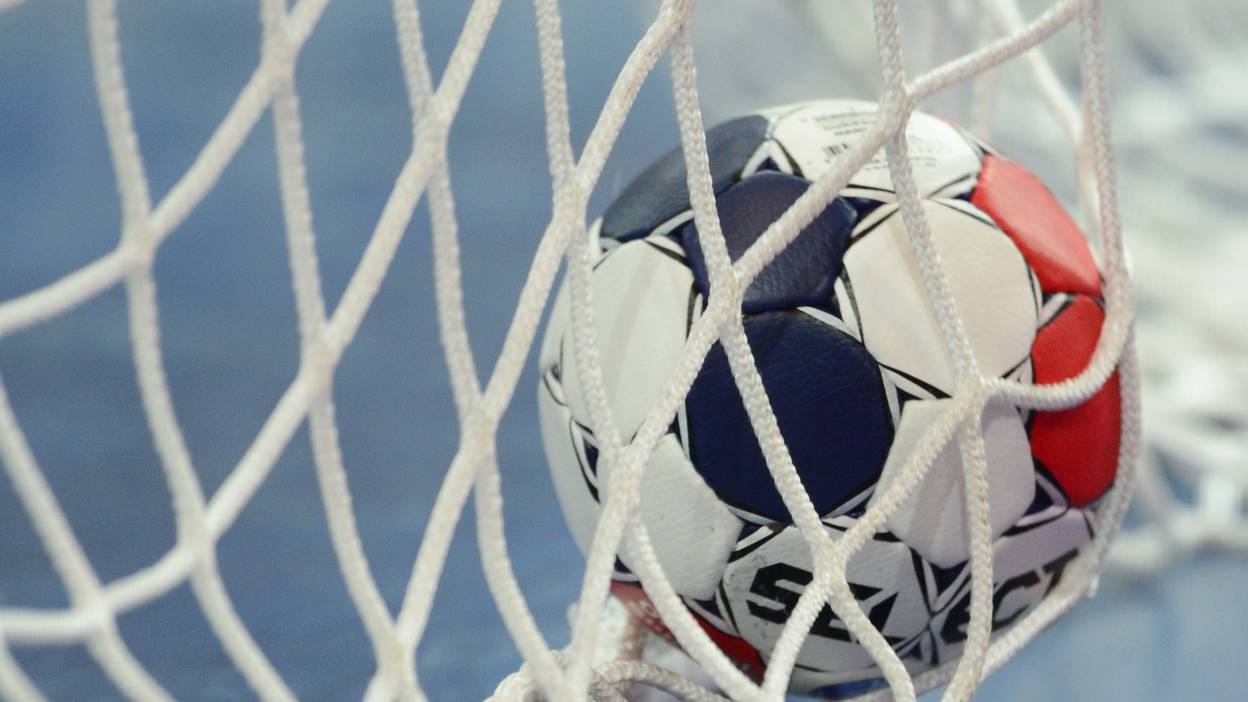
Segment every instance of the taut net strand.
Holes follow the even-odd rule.
[[[142,403],[175,507],[177,541],[156,563],[111,582],[102,583],[47,483],[0,382],[0,459],[71,600],[64,610],[0,608],[0,698],[26,701],[44,698],[11,654],[13,647],[83,643],[118,690],[136,700],[171,699],[130,651],[118,631],[117,618],[187,583],[226,653],[261,700],[289,700],[294,694],[249,633],[224,586],[215,551],[295,433],[307,421],[333,546],[348,590],[378,662],[365,699],[425,699],[414,664],[456,525],[472,495],[483,570],[501,615],[526,664],[497,691],[496,699],[622,699],[621,685],[643,683],[691,700],[722,700],[719,694],[629,656],[605,663],[597,659],[612,565],[619,549],[627,549],[649,596],[681,645],[728,697],[741,700],[781,700],[802,643],[822,605],[829,605],[876,661],[890,687],[865,698],[913,700],[917,692],[947,683],[947,699],[969,698],[985,674],[1001,666],[1034,635],[1089,592],[1133,491],[1140,418],[1131,327],[1133,302],[1117,206],[1099,0],[1059,0],[1026,21],[1013,0],[982,0],[991,28],[982,47],[914,77],[904,70],[897,0],[874,0],[876,51],[881,76],[878,121],[735,263],[730,263],[715,212],[689,32],[696,0],[666,0],[624,64],[579,156],[572,148],[560,11],[555,0],[535,0],[553,211],[529,270],[496,365],[483,381],[474,365],[464,314],[455,201],[447,166],[448,135],[502,0],[474,0],[442,78],[431,75],[416,0],[393,0],[393,11],[412,116],[412,147],[339,303],[327,309],[318,265],[294,67],[328,0],[261,0],[262,60],[198,156],[166,196],[153,204],[123,74],[115,0],[89,0],[90,55],[121,202],[121,238],[114,250],[45,287],[0,303],[0,337],[13,335],[73,309],[119,284],[126,289],[132,349]],[[512,399],[559,268],[566,258],[573,299],[572,332],[580,358],[596,358],[586,228],[588,201],[643,81],[667,54],[696,223],[715,286],[661,397],[631,441],[615,432],[599,369],[592,360],[578,369],[612,481],[587,561],[569,648],[553,652],[540,631],[513,574],[504,536],[497,436],[500,418]],[[739,316],[741,290],[840,192],[852,174],[883,148],[929,296],[959,374],[954,400],[924,438],[898,478],[843,538],[832,543],[800,484],[757,371]],[[952,86],[982,77],[983,92],[990,92],[989,68],[1023,56],[1080,157],[1084,204],[1098,235],[1108,314],[1094,356],[1078,378],[1039,387],[985,376],[978,370],[933,249],[912,179],[903,128],[914,106]],[[205,496],[173,408],[162,357],[153,264],[159,248],[205,197],[265,113],[271,110],[300,340],[300,368],[237,465],[214,495]],[[814,555],[815,572],[775,649],[761,686],[733,666],[690,616],[662,572],[638,514],[638,485],[650,453],[680,405],[710,347],[721,340],[777,487]],[[422,196],[431,215],[438,323],[461,430],[460,442],[437,497],[397,615],[386,607],[360,542],[338,439],[332,383],[340,358],[356,336]],[[1117,483],[1099,510],[1095,540],[1041,605],[999,638],[991,638],[992,562],[981,413],[994,398],[1036,409],[1067,408],[1091,396],[1117,367],[1122,370],[1123,439]],[[965,651],[959,660],[914,678],[854,601],[845,577],[846,563],[916,486],[941,449],[956,439],[965,459],[967,516],[972,556],[971,615]],[[1071,22],[1080,25],[1082,104],[1073,103],[1034,47]],[[1160,558],[1153,552],[1122,558],[1136,564]]]

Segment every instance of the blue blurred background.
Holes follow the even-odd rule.
[[[163,344],[176,409],[206,494],[217,490],[297,371],[298,345],[277,185],[271,123],[263,118],[216,187],[160,251],[157,265]],[[103,581],[112,581],[156,561],[173,543],[174,525],[168,496],[135,390],[123,290],[116,288],[62,317],[0,341],[0,373],[41,466]],[[38,288],[112,250],[120,236],[118,199],[92,81],[83,3],[51,0],[21,4],[0,19],[0,300]],[[344,357],[336,386],[341,439],[362,537],[383,594],[397,610],[433,499],[459,436],[435,327],[427,215],[422,205],[359,335]],[[1235,664],[1248,623],[1243,611],[1248,563],[1213,555],[1196,557],[1152,580],[1112,580],[984,685],[984,700],[1242,699],[1248,668]],[[479,372],[491,369],[550,206],[532,6],[506,1],[452,132],[451,155],[463,241],[468,322]],[[299,696],[313,701],[359,698],[373,670],[373,653],[346,593],[330,545],[305,431],[301,430],[233,529],[220,541],[220,567],[248,628]],[[322,275],[331,308],[346,284],[410,146],[410,124],[388,1],[332,2],[300,58],[297,74]],[[190,164],[258,62],[259,26],[255,2],[120,2],[120,20],[126,75],[153,197],[158,202]],[[541,452],[529,369],[500,431],[507,534],[520,585],[552,646],[567,642],[566,608],[578,591],[583,560],[563,525]],[[520,663],[481,578],[470,506],[457,533],[417,666],[432,700],[479,700]],[[250,693],[213,638],[185,585],[119,619],[126,642],[173,696],[189,700],[246,700]],[[645,25],[645,8],[606,3],[564,3],[574,144],[582,145],[612,81]],[[65,607],[68,600],[8,480],[0,480],[0,607]],[[589,209],[597,213],[643,165],[678,141],[665,65],[661,63],[637,101]],[[119,696],[81,646],[15,649],[16,658],[52,700],[110,700]],[[834,85],[824,69],[759,90],[714,74],[724,46],[708,44],[708,122],[779,99],[814,97]],[[468,3],[441,0],[423,3],[425,35],[434,73],[440,74],[458,34]],[[775,61],[805,60],[791,48],[814,31],[797,23],[798,39],[772,38]],[[845,89],[870,98],[874,74],[862,72]],[[773,50],[761,40],[734,59]]]

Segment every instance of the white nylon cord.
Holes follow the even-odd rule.
[[[1117,210],[1099,0],[1060,0],[1026,24],[1013,0],[984,0],[996,26],[1009,34],[906,81],[896,0],[874,0],[875,27],[883,90],[876,123],[734,263],[730,262],[715,208],[689,28],[697,0],[667,0],[619,73],[579,159],[571,147],[561,21],[556,0],[534,0],[553,196],[551,218],[538,246],[495,367],[483,387],[475,367],[465,319],[455,204],[447,166],[447,135],[498,11],[500,0],[474,1],[445,72],[436,86],[428,67],[415,0],[393,0],[396,30],[413,120],[413,146],[338,306],[327,316],[320,284],[293,68],[327,1],[302,0],[288,13],[283,0],[262,0],[264,40],[260,63],[212,137],[169,194],[153,208],[126,96],[112,0],[91,0],[93,63],[120,195],[123,239],[116,249],[51,284],[0,304],[0,338],[60,315],[124,280],[129,293],[131,334],[140,392],[177,515],[178,541],[158,562],[106,586],[100,584],[36,463],[0,384],[0,458],[71,596],[66,610],[0,609],[0,695],[38,701],[40,694],[9,653],[11,645],[84,642],[124,694],[139,700],[168,698],[123,645],[114,619],[188,580],[221,646],[263,700],[294,698],[236,616],[216,564],[215,545],[245,507],[306,415],[309,421],[319,485],[339,566],[378,662],[366,699],[425,699],[414,672],[416,656],[454,531],[470,492],[474,495],[482,563],[492,595],[526,665],[498,688],[497,699],[620,700],[624,683],[652,686],[697,702],[724,699],[663,669],[637,661],[594,661],[615,554],[623,547],[653,603],[681,645],[733,699],[781,701],[806,635],[826,602],[875,661],[891,688],[865,697],[914,700],[916,692],[948,682],[946,699],[967,699],[982,679],[1087,592],[1130,498],[1140,426],[1131,332],[1132,299]],[[825,531],[793,465],[740,321],[741,292],[824,208],[860,167],[884,148],[904,222],[959,382],[949,408],[935,420],[899,473],[862,517],[835,543]],[[903,131],[917,103],[1023,53],[1043,98],[1079,148],[1102,245],[1107,316],[1093,359],[1077,377],[1047,387],[983,378],[957,314],[920,206]],[[273,108],[281,192],[301,343],[300,370],[225,483],[206,503],[174,413],[162,363],[152,265],[157,249],[209,192],[261,116]],[[776,487],[811,549],[814,572],[772,653],[761,686],[738,670],[694,620],[663,573],[638,512],[639,486],[650,454],[678,410],[711,346],[720,340]],[[460,444],[432,509],[400,610],[393,618],[379,593],[358,535],[338,439],[332,389],[337,364],[370,307],[421,195],[429,196],[439,328],[461,428]],[[712,291],[671,373],[666,390],[626,443],[609,408],[600,367],[589,278],[594,256],[585,227],[587,203],[642,83],[663,54],[670,51],[672,86],[694,217],[711,278]],[[501,476],[496,444],[498,422],[511,400],[564,254],[573,298],[571,332],[592,430],[600,445],[599,470],[611,476],[592,544],[567,652],[552,652],[534,621],[510,565],[503,530]],[[1117,483],[1098,508],[1096,538],[1048,598],[995,640],[991,640],[992,552],[981,414],[988,401],[1005,401],[1042,410],[1070,407],[1095,393],[1117,367],[1122,376],[1123,436]],[[971,616],[962,659],[913,678],[852,596],[845,574],[848,563],[914,490],[940,451],[956,438],[963,458],[971,564]],[[1081,18],[1082,121],[1036,46],[1077,17]],[[990,88],[984,87],[976,102],[990,105]],[[1233,525],[1237,507],[1219,507]]]
[[[0,633],[0,697],[17,702],[45,702],[47,700],[14,659],[7,643]]]
[[[162,359],[154,271],[154,250],[149,227],[151,203],[138,142],[133,124],[121,63],[114,2],[106,0],[89,5],[96,81],[122,204],[122,247],[134,253],[135,266],[126,278],[133,357],[143,406],[173,500],[179,545],[192,554],[196,563],[190,575],[192,589],[208,622],[229,657],[262,700],[289,700],[294,698],[243,625],[225,589],[205,525],[205,500],[175,414]]]
[[[400,690],[402,699],[416,698],[414,667],[406,665],[390,614],[372,576],[356,524],[346,472],[339,443],[332,387],[333,364],[324,348],[326,313],[316,253],[312,211],[303,156],[304,148],[298,98],[295,85],[293,60],[279,60],[277,64],[291,66],[277,86],[272,107],[281,193],[301,346],[301,365],[314,369],[318,375],[308,419],[317,477],[329,527],[331,539],[347,589],[369,637],[379,673]],[[262,0],[262,14],[266,50],[281,55],[290,52],[285,0]],[[290,691],[284,691],[286,698],[294,698]]]

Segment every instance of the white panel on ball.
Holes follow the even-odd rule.
[[[814,181],[831,169],[837,161],[878,119],[878,107],[875,103],[852,100],[822,100],[768,111],[776,118],[772,136],[795,161],[803,176]],[[914,112],[905,131],[917,186],[921,195],[958,194],[972,189],[980,169],[980,154],[955,127],[931,115]],[[857,196],[870,196],[870,191],[884,191],[885,199],[891,199],[894,188],[882,148],[849,181],[846,190]]]
[[[656,555],[675,591],[687,597],[708,599],[714,596],[726,563],[744,524],[733,514],[706,484],[689,461],[675,435],[669,433],[661,439],[644,472],[640,489],[640,513]],[[620,558],[631,568],[629,555],[623,553]],[[610,490],[608,470],[604,480]]]
[[[1002,376],[1027,358],[1035,335],[1036,307],[1029,270],[1020,252],[1001,230],[939,201],[922,202],[935,249],[942,264],[956,308],[981,370],[989,376]],[[929,383],[948,394],[954,389],[954,371],[909,240],[902,216],[896,215],[853,242],[844,259],[867,349],[882,364]]]
[[[814,576],[809,547],[797,528],[789,525],[758,546],[756,539],[746,540],[724,573],[724,593],[741,636],[767,657],[774,646],[799,596]],[[911,553],[904,543],[874,538],[849,562],[846,575],[852,591],[866,614],[896,648],[904,649],[925,630],[930,620],[915,573]],[[830,683],[877,678],[874,660],[850,636],[830,607],[824,606],[802,648],[796,663],[801,667],[794,671],[793,685],[806,690]],[[841,538],[841,530],[827,529],[834,540]]]
[[[1059,518],[1031,529],[1005,536],[994,543],[993,633],[999,633],[1016,623],[1041,601],[1048,592],[1060,582],[1068,566],[1079,552],[1092,538],[1085,516],[1080,510],[1072,509]],[[932,625],[939,661],[948,661],[960,654],[964,645],[969,616],[970,584],[964,573],[959,594],[949,606],[935,615]]]
[[[887,521],[887,528],[930,562],[942,568],[948,568],[968,559],[970,555],[965,506],[963,464],[957,441],[953,440],[946,445],[917,486]],[[1010,405],[993,402],[986,407],[982,422],[988,462],[989,518],[994,538],[1001,535],[1017,522],[1032,502],[1035,491],[1035,472],[1026,431],[1016,409]],[[940,414],[949,409],[952,400],[923,400],[906,403],[884,470],[870,504],[874,505],[897,477],[927,430]]]
[[[539,370],[543,372],[559,364],[563,340],[570,323],[569,314],[569,287],[566,283],[558,288],[554,297],[554,301],[544,336],[541,343],[539,354]],[[560,369],[562,374],[568,370]]]
[[[690,292],[693,284],[692,274],[684,264],[642,239],[623,244],[607,254],[594,271],[591,280],[597,341],[607,398],[622,437],[629,438],[661,395],[668,375],[685,342]],[[574,346],[570,325],[563,337],[564,349],[563,383],[573,416],[587,423],[589,418],[574,358]]]
[[[579,429],[574,426],[569,410],[558,395],[562,389],[548,371],[538,386],[538,404],[541,433],[557,496],[564,513],[565,520],[578,546],[584,554],[588,552],[601,508],[590,491],[582,462],[573,437],[580,438]]]

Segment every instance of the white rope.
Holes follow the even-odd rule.
[[[159,246],[182,222],[212,188],[272,99],[275,78],[286,70],[271,60],[262,60],[220,124],[193,163],[152,212],[149,224],[153,247]],[[111,261],[111,256],[106,256],[37,291],[0,303],[0,337],[66,312],[121,280],[130,266],[142,264],[133,260],[135,253],[120,248],[114,255],[121,260]],[[291,60],[310,35],[328,0],[302,0],[290,13]],[[110,260],[109,265],[101,265],[104,260]]]
[[[134,361],[144,408],[173,499],[179,544],[195,556],[196,565],[191,574],[191,586],[207,620],[231,659],[262,699],[285,700],[294,698],[247,631],[229,599],[216,564],[215,552],[208,538],[204,520],[205,502],[170,397],[159,342],[159,327],[153,266],[154,256],[148,225],[151,204],[141,155],[132,120],[121,64],[114,3],[106,1],[91,3],[91,31],[96,82],[109,140],[122,206],[122,247],[132,251],[143,264],[132,269],[126,280]]]
[[[0,697],[17,702],[46,702],[46,699],[13,658],[7,643],[0,633]]]
[[[661,667],[633,660],[614,660],[603,665],[592,672],[592,684],[587,693],[587,699],[615,702],[626,702],[621,690],[625,687],[645,686],[660,690],[687,702],[727,702],[727,699]],[[538,687],[531,668],[526,665],[502,681],[487,702],[527,702],[540,700]],[[556,652],[555,657],[561,663],[566,664],[570,658],[568,654]]]
[[[317,261],[310,200],[303,157],[302,127],[294,78],[294,61],[277,61],[291,68],[279,83],[272,104],[280,186],[301,345],[301,366],[318,369],[319,379],[309,412],[309,425],[318,482],[330,530],[331,539],[347,589],[369,637],[380,674],[406,698],[416,697],[414,668],[406,664],[392,618],[372,576],[355,521],[348,482],[339,444],[331,382],[332,366],[324,359],[325,305]],[[262,18],[266,50],[280,56],[290,52],[285,0],[262,0]]]
[[[448,134],[499,9],[500,0],[475,0],[439,82],[430,74],[416,0],[394,0],[393,12],[412,118],[412,147],[337,307],[327,315],[317,260],[293,67],[327,2],[303,0],[287,13],[284,0],[262,0],[263,48],[260,63],[209,141],[166,197],[153,208],[125,90],[112,0],[91,0],[91,34],[97,87],[120,194],[123,236],[116,250],[46,286],[0,304],[0,338],[58,316],[125,280],[139,389],[177,515],[178,541],[158,562],[105,586],[100,583],[38,467],[0,384],[0,457],[70,596],[71,608],[59,610],[0,609],[0,694],[17,699],[41,699],[8,647],[83,642],[124,695],[144,700],[168,697],[130,654],[116,631],[116,617],[188,581],[226,653],[263,700],[294,698],[248,633],[225,593],[214,548],[249,502],[306,416],[309,422],[317,477],[340,570],[378,662],[366,699],[424,699],[414,666],[455,528],[472,492],[483,570],[500,614],[526,663],[496,691],[497,699],[620,700],[627,684],[648,685],[696,702],[718,702],[724,698],[663,669],[635,660],[595,662],[614,560],[622,549],[679,645],[735,700],[782,700],[807,633],[826,603],[876,663],[890,688],[865,697],[914,700],[916,692],[947,683],[946,699],[962,700],[1040,630],[1087,593],[1132,493],[1140,421],[1131,330],[1133,302],[1117,209],[1100,0],[1060,0],[1026,23],[1013,0],[984,0],[994,29],[1009,33],[908,80],[904,68],[897,0],[873,1],[882,91],[876,122],[734,263],[730,261],[715,207],[689,27],[697,0],[667,0],[620,70],[579,159],[572,150],[561,17],[556,0],[534,0],[553,205],[495,366],[482,387],[465,322],[458,226],[448,167]],[[958,375],[953,400],[927,431],[893,482],[878,493],[872,507],[836,542],[827,534],[794,466],[741,324],[741,293],[880,149],[884,150],[923,283]],[[1093,358],[1078,377],[1039,387],[982,376],[954,305],[914,183],[903,127],[917,103],[955,85],[976,78],[976,122],[987,122],[995,89],[990,70],[1021,54],[1057,122],[1081,150],[1080,164],[1102,247],[1107,315]],[[161,356],[153,260],[158,249],[209,192],[264,112],[273,109],[281,194],[301,344],[300,369],[225,483],[206,503],[176,419]],[[810,548],[815,573],[782,631],[761,686],[739,671],[690,614],[665,576],[639,515],[642,472],[716,340],[721,342],[777,490]],[[422,194],[429,199],[439,328],[461,431],[459,445],[435,501],[399,612],[392,617],[377,588],[359,537],[338,438],[332,390],[337,363],[369,310]],[[711,278],[711,294],[673,368],[665,391],[627,442],[614,422],[600,368],[590,276],[594,257],[585,226],[589,198],[644,80],[667,51],[693,215]],[[564,255],[573,299],[571,335],[591,428],[600,445],[599,472],[612,476],[591,546],[568,650],[554,653],[538,628],[512,570],[504,536],[497,428],[516,388]],[[992,551],[982,413],[987,402],[1004,401],[1041,410],[1071,407],[1094,394],[1117,368],[1122,376],[1123,436],[1117,483],[1097,510],[1096,539],[1047,598],[996,640],[991,639]],[[913,677],[855,600],[846,578],[846,565],[917,486],[937,456],[956,437],[963,460],[971,568],[971,603],[966,645],[960,660]],[[1079,16],[1081,23],[1082,119],[1037,45]],[[1220,521],[1162,521],[1176,548],[1244,535],[1242,502],[1207,499]],[[1151,473],[1142,483],[1157,505],[1168,499]],[[1162,561],[1170,551],[1135,556],[1136,563]]]
[[[80,614],[92,623],[89,632],[81,638],[106,674],[119,689],[134,699],[147,700],[166,700],[171,699],[142,667],[126,647],[117,630],[115,615],[103,598],[98,578],[35,459],[13,412],[2,380],[0,380],[0,453],[14,488],[68,593],[71,603]]]

